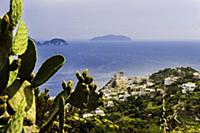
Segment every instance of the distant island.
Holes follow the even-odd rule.
[[[133,40],[129,37],[121,35],[114,35],[110,34],[110,35],[101,36],[92,38],[91,41],[98,41],[113,42],[122,42],[127,41],[131,41]]]
[[[39,42],[36,43],[39,45],[50,45],[61,46],[68,45],[68,43],[63,39],[59,38],[56,38],[52,39],[48,41],[44,41],[43,43]]]

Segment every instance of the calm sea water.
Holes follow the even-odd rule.
[[[99,86],[100,89],[113,75],[113,74],[119,71],[123,71],[127,76],[139,76],[148,75],[159,70],[167,67],[186,66],[190,66],[200,71],[200,42],[132,42],[110,43],[91,42],[78,41],[70,42],[68,46],[38,46],[38,59],[36,72],[39,67],[47,58],[56,54],[61,54],[65,56],[67,61],[63,68],[55,74],[42,88],[49,88],[51,92],[51,95],[55,95],[62,89],[61,86],[62,80],[71,80],[75,81],[75,71],[80,70],[89,69],[89,73],[95,78],[95,81]]]

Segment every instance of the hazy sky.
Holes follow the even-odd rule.
[[[25,10],[23,18],[24,18],[29,28],[29,32],[31,36],[37,39],[45,39],[55,37],[62,37],[66,39],[73,39],[77,38],[84,39],[92,38],[94,36],[109,34],[121,34],[129,36],[134,39],[169,40],[167,39],[176,40],[200,40],[200,0],[24,0],[25,4],[24,10]],[[0,0],[0,10],[1,16],[8,6],[9,0]]]

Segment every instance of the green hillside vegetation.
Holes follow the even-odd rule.
[[[164,79],[168,77],[180,77],[183,83],[184,82],[188,82],[193,80],[193,73],[198,72],[198,71],[190,67],[182,67],[178,68],[174,68],[176,69],[171,68],[167,68],[163,70],[161,70],[151,75],[150,78],[151,79],[157,84],[159,84],[163,83]]]
[[[170,68],[165,69],[151,75],[150,78],[156,82],[156,84],[161,84],[158,86],[164,89],[161,91],[152,92],[148,94],[140,96],[132,96],[128,97],[125,101],[114,101],[114,106],[109,107],[105,108],[106,118],[112,121],[119,126],[118,132],[141,132],[158,133],[167,131],[172,132],[172,131],[177,132],[194,132],[196,133],[200,131],[200,92],[197,87],[194,92],[186,93],[182,93],[182,89],[179,85],[182,83],[195,81],[199,86],[199,79],[195,79],[191,76],[193,72],[198,72],[194,69],[187,67],[189,68],[178,68],[174,69]],[[182,77],[178,81],[173,83],[172,85],[166,86],[163,83],[164,79],[172,75]],[[152,87],[158,87],[157,85]]]

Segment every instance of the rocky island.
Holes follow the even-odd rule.
[[[47,45],[60,46],[68,45],[68,43],[63,39],[59,38],[55,38],[47,41],[42,42],[44,43],[39,42],[36,44],[41,45]]]
[[[110,34],[110,35],[101,36],[92,38],[91,41],[106,42],[124,42],[131,41],[133,40],[129,37],[121,35],[114,35]]]

